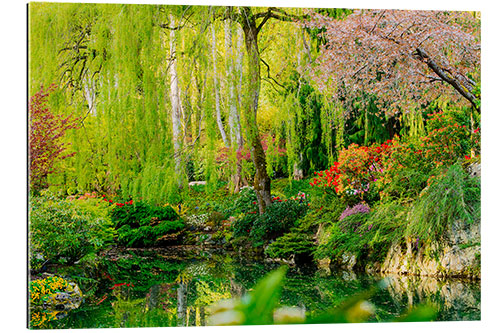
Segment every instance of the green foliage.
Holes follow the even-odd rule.
[[[234,202],[234,203],[230,209],[231,215],[236,216],[242,213],[246,213],[252,211],[255,207],[255,202],[257,201],[257,197],[254,190],[248,187],[242,189],[238,194]]]
[[[233,237],[236,238],[242,237],[244,236],[248,236],[252,228],[255,221],[256,221],[256,217],[250,214],[246,214],[235,222],[233,225]]]
[[[291,197],[296,195],[300,192],[310,194],[316,193],[316,191],[310,187],[308,179],[298,180],[291,179],[287,178],[283,178],[281,179],[276,179],[272,181],[271,188],[273,194],[278,196]]]
[[[476,223],[480,218],[480,199],[481,195],[480,184],[480,180],[475,177],[470,177],[458,163],[450,167],[444,175],[433,181],[423,192],[414,204],[409,217],[409,224],[405,234],[411,236],[415,236],[425,240],[437,240],[443,235],[445,231],[454,221],[459,220],[469,223]]]
[[[293,255],[296,262],[301,260],[298,258],[312,257],[312,253],[315,246],[313,236],[300,230],[292,230],[290,232],[278,238],[265,249],[265,254],[272,258],[277,258],[288,259]]]
[[[175,211],[171,206],[165,206],[161,207],[152,205],[143,202],[139,202],[131,205],[116,206],[111,215],[113,221],[118,231],[118,242],[124,245],[138,247],[153,245],[160,237],[177,232],[183,228],[184,224]]]
[[[150,246],[156,243],[157,240],[162,236],[176,232],[180,230],[184,227],[184,223],[180,220],[174,221],[163,221],[154,226],[148,225],[141,226],[137,228],[131,228],[128,224],[118,229],[118,242],[124,245],[132,247],[139,247]]]
[[[360,213],[348,216],[341,221],[333,223],[330,227],[326,229],[326,237],[319,244],[314,253],[316,259],[327,258],[340,259],[344,253],[348,253],[356,255],[359,260],[375,262],[379,262],[384,259],[388,250],[393,243],[403,240],[405,229],[407,224],[406,220],[408,208],[396,202],[390,202],[373,207],[369,214]]]
[[[269,274],[260,281],[256,286],[248,302],[243,302],[240,311],[242,311],[246,319],[244,324],[253,325],[263,325],[272,322],[273,316],[273,311],[277,306],[281,295],[282,281],[286,273],[286,266],[282,266],[281,268]]]
[[[209,322],[213,325],[260,325],[283,324],[298,324],[357,323],[368,321],[375,313],[376,307],[368,300],[386,287],[384,283],[379,283],[344,300],[340,304],[318,314],[308,315],[293,307],[278,307],[282,292],[286,269],[286,265],[268,274],[260,280],[251,292],[239,299],[224,300],[211,306]],[[402,322],[430,321],[437,317],[438,309],[433,303],[427,303],[411,309],[401,316],[392,320]]]
[[[364,234],[368,231],[368,226],[366,224],[369,214],[355,214],[342,219],[342,224],[338,223],[334,224],[327,229],[327,234],[329,234],[326,243],[319,244],[315,252],[315,257],[320,258],[326,257],[329,258],[341,258],[343,253],[348,252],[356,255],[360,255],[361,251],[366,248],[366,238],[363,238]]]
[[[233,236],[236,238],[243,236],[248,236],[252,241],[255,247],[263,245],[265,241],[271,240],[281,236],[287,232],[296,225],[297,220],[304,216],[308,207],[306,202],[301,202],[298,200],[284,200],[278,199],[270,206],[268,206],[264,214],[258,215],[256,204],[253,204],[256,210],[245,215],[234,223],[233,228]]]
[[[392,172],[390,177],[391,181],[386,183],[383,187],[383,195],[382,200],[385,202],[402,199],[412,200],[419,195],[419,194],[425,187],[430,174],[423,169],[416,167],[401,168],[396,172]],[[436,168],[432,173],[437,172]]]
[[[137,227],[147,225],[154,221],[172,221],[177,219],[180,217],[175,210],[170,206],[157,206],[142,202],[138,202],[131,205],[116,206],[111,213],[111,218],[117,228],[127,225],[131,227]]]
[[[116,234],[108,214],[108,205],[99,200],[90,198],[85,201],[55,198],[49,192],[39,197],[30,197],[29,221],[30,253],[30,260],[33,264],[37,254],[41,254],[46,261],[55,261],[62,258],[74,262],[88,254],[100,250],[110,243]]]
[[[449,112],[437,112],[428,116],[432,116],[427,123],[428,135],[422,139],[422,147],[425,158],[429,159],[439,165],[449,166],[453,164],[458,158],[470,153],[471,148],[475,147],[478,151],[478,144],[474,144],[471,140],[469,118],[463,119],[463,113],[451,111]]]
[[[250,236],[254,241],[275,239],[288,231],[294,226],[296,221],[304,215],[307,210],[307,204],[291,200],[284,202],[276,203],[268,207],[263,215],[258,215],[258,219],[253,224],[250,234]]]

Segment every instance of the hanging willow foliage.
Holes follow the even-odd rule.
[[[48,106],[57,115],[80,117],[80,130],[69,132],[65,139],[71,143],[70,152],[76,153],[73,158],[58,162],[48,180],[52,189],[62,194],[95,191],[157,203],[182,201],[190,180],[206,180],[209,194],[223,181],[233,192],[255,176],[256,169],[249,157],[259,141],[264,142],[266,171],[272,177],[304,178],[316,170],[325,168],[336,160],[337,152],[354,142],[365,145],[386,140],[396,134],[415,138],[425,134],[426,116],[422,109],[445,110],[454,108],[446,97],[410,110],[398,110],[397,117],[381,116],[380,102],[375,95],[357,94],[341,82],[334,84],[343,91],[323,89],[312,74],[326,42],[322,29],[305,28],[303,22],[271,19],[259,26],[258,41],[254,41],[258,49],[249,60],[245,40],[248,32],[237,18],[244,12],[261,22],[263,16],[251,16],[261,9],[253,8],[150,5],[59,3],[30,3],[29,8],[29,95],[54,83],[58,86],[49,97]],[[340,10],[317,10],[337,20],[344,20],[352,12]],[[470,131],[477,130],[480,115],[467,113]],[[258,105],[244,108],[252,98],[250,88],[259,93]],[[308,13],[304,8],[287,9],[293,16]],[[253,77],[261,87],[252,86],[249,76],[257,70],[261,75]],[[226,156],[221,162],[221,150]]]

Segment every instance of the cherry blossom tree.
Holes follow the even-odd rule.
[[[388,114],[394,114],[401,110],[408,111],[414,107],[423,105],[443,95],[456,102],[470,104],[480,113],[480,19],[477,13],[445,11],[368,10],[355,10],[352,14],[338,20],[319,14],[313,14],[306,26],[310,28],[321,28],[322,33],[327,42],[323,45],[315,73],[315,79],[321,89],[331,90],[336,98],[341,91],[355,93],[364,92],[378,96],[379,107]]]

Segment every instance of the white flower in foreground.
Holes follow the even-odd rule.
[[[211,315],[213,315],[217,313],[226,311],[231,310],[233,310],[237,303],[232,299],[223,299],[211,305],[208,310]]]
[[[208,320],[208,324],[217,326],[222,325],[240,325],[244,322],[245,318],[244,314],[240,311],[234,310],[225,310],[227,311],[218,312],[214,314],[211,315]]]
[[[282,307],[277,309],[276,309],[273,315],[274,323],[277,324],[281,324],[300,323],[304,322],[305,318],[305,309],[296,307]]]
[[[373,304],[367,301],[361,301],[357,303],[354,306],[347,310],[347,312],[346,316],[349,322],[362,322],[366,320],[367,318],[375,313],[375,308]]]

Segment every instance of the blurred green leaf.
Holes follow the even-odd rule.
[[[411,309],[405,314],[395,320],[397,322],[425,322],[432,321],[436,319],[438,313],[436,305],[432,303],[422,304],[415,307]]]
[[[317,324],[340,323],[365,322],[372,313],[371,304],[366,301],[379,289],[379,286],[374,286],[367,290],[350,297],[337,307],[333,308],[318,316],[309,319],[304,323],[309,324]]]
[[[287,266],[283,266],[269,274],[257,284],[254,290],[250,294],[249,303],[242,302],[242,310],[244,313],[246,318],[243,324],[250,325],[261,325],[272,324],[273,320],[273,313],[275,308],[276,308],[281,296],[282,286],[282,282],[287,270]]]

